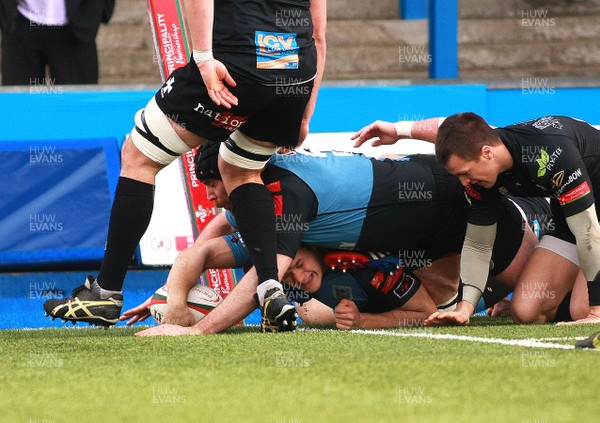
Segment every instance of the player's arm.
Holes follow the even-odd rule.
[[[225,235],[231,234],[235,232],[235,229],[228,221],[226,213],[219,213],[214,217],[202,231],[199,235],[195,242],[202,242]]]
[[[556,199],[560,205],[570,231],[575,237],[577,251],[581,269],[588,283],[589,306],[589,316],[571,323],[595,323],[600,321],[600,229],[594,201],[592,181],[580,152],[572,143],[563,143],[556,147],[555,151],[561,150],[554,164],[552,177],[547,172],[544,176],[547,187],[555,189]],[[569,126],[574,125],[581,126],[581,130],[586,128],[594,131],[587,136],[573,128],[569,128],[575,132],[579,132],[579,136],[587,143],[596,143],[600,138],[596,130],[581,123],[567,120],[565,124]]]
[[[435,143],[439,127],[445,118],[441,117],[427,119],[416,121],[399,121],[394,123],[379,120],[363,128],[353,135],[351,139],[355,141],[354,147],[359,147],[367,141],[373,139],[372,146],[387,145],[394,144],[400,139],[408,138],[421,140]]]
[[[258,278],[254,266],[240,281],[226,298],[220,304],[193,327],[194,334],[212,334],[221,332],[229,328],[249,315],[258,305],[255,295],[258,284]],[[278,254],[277,258],[280,280],[292,261],[290,257]]]
[[[418,289],[406,303],[400,307],[385,312],[377,313],[361,313],[356,305],[352,300],[344,299],[335,307],[335,322],[338,329],[371,328],[381,328],[415,326],[422,326],[424,322],[436,309],[435,305],[422,284]]]
[[[236,84],[224,65],[219,61],[214,59],[212,52],[212,39],[214,16],[214,0],[185,0],[185,13],[193,49],[193,59],[197,64],[203,80],[207,88],[210,98],[218,105],[222,105],[229,108],[233,105],[237,105],[237,99],[229,90],[227,86],[235,86]]]
[[[190,289],[196,285],[202,273],[207,269],[231,268],[236,267],[234,255],[225,239],[220,237],[203,242],[196,241],[193,246],[179,253],[169,274],[166,283],[168,288],[167,305],[162,321],[168,323],[184,326],[192,326],[196,321],[187,306],[187,297]]]
[[[588,291],[590,308],[589,314],[586,318],[573,322],[578,323],[596,322],[600,321],[600,229],[594,203],[586,209],[566,218],[570,230],[574,235],[576,239],[576,245],[582,270],[588,282]]]
[[[470,317],[473,313],[478,303],[486,284],[493,247],[496,235],[496,224],[482,226],[468,223],[465,238],[461,255],[461,278],[463,285],[463,299],[458,304],[454,312],[434,312],[425,322],[426,325],[437,325],[456,324],[465,325],[469,323]]]
[[[258,277],[253,267],[239,282],[225,299],[213,310],[193,326],[189,327],[184,327],[168,324],[155,327],[136,333],[137,336],[169,336],[190,335],[213,334],[221,332],[227,329],[241,321],[251,313],[258,305],[255,295],[258,284]],[[279,253],[277,257],[279,269],[287,269],[292,259]]]
[[[167,307],[162,322],[185,326],[190,326],[196,322],[187,307],[187,296],[190,289],[197,284],[202,272],[209,268],[230,268],[235,267],[236,263],[233,253],[224,238],[216,238],[205,242],[195,242],[193,246],[179,253],[170,271],[166,282],[168,289]],[[149,299],[138,306],[123,313],[119,320],[127,320],[128,325],[146,319],[149,315]]]
[[[314,81],[311,96],[305,110],[303,117],[299,141],[299,145],[304,141],[309,131],[309,124],[315,109],[318,93],[325,69],[326,55],[326,31],[327,9],[327,0],[311,0],[310,10],[313,26],[313,37],[317,53],[317,72]]]
[[[318,326],[327,325],[335,326],[335,319],[333,309],[314,298],[313,298],[301,304],[297,304],[296,307],[298,314],[305,324]]]

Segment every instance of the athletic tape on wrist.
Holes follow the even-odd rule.
[[[482,295],[482,291],[477,287],[473,285],[467,284],[463,284],[462,300],[471,303],[476,308],[478,303]]]
[[[412,128],[414,121],[397,121],[399,122],[395,122],[396,135],[400,137],[407,137],[411,138],[412,132]]]
[[[213,54],[212,49],[207,51],[193,50],[193,58],[195,63],[197,64],[208,61],[213,59]]]

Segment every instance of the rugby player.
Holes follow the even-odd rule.
[[[512,287],[517,283],[513,282],[519,279],[514,275],[518,275],[526,258],[525,256],[530,253],[533,248],[530,241],[533,237],[534,243],[536,238],[531,230],[528,226],[523,224],[523,216],[543,216],[548,213],[548,205],[546,201],[542,200],[527,201],[522,199],[522,207],[518,207],[513,201],[506,200],[507,209],[506,218],[501,220],[502,236],[497,239],[497,248],[494,249],[498,256],[492,273],[496,273],[499,280],[503,280],[510,286],[511,281],[513,281]],[[201,242],[197,242],[192,248],[181,253],[177,259],[168,280],[169,285],[174,284],[181,287],[177,290],[179,294],[177,311],[183,312],[183,316],[174,311],[172,321],[189,323],[192,315],[186,317],[185,299],[187,295],[187,291],[196,283],[206,263],[205,257],[208,244]],[[434,266],[426,266],[422,269],[415,269],[412,273],[408,273],[411,280],[416,280],[416,284],[420,284],[418,279],[422,280],[424,285],[433,301],[431,304],[441,304],[445,302],[451,304],[453,299],[456,300],[456,284],[454,284],[454,296],[448,293],[443,284],[438,283],[435,277],[431,278],[435,273],[430,271],[435,267],[436,261],[433,261]],[[207,184],[207,190],[209,198],[216,200],[218,206],[227,206],[226,192],[221,187],[217,171],[209,170],[207,150],[203,146],[198,157],[204,157],[204,160],[198,160],[196,169],[200,180]],[[393,293],[395,289],[401,289],[403,279],[399,277],[394,280],[388,278],[382,274],[378,276],[373,275],[370,279],[364,275],[369,275],[372,269],[365,269],[357,273],[362,273],[363,276],[355,279],[354,283],[347,282],[348,291],[359,292],[363,292],[358,296],[363,298],[367,296],[366,292],[371,281],[378,279],[386,280],[388,283],[380,283],[379,286],[387,288],[386,292],[392,300],[406,299]],[[226,252],[225,244],[229,243],[231,252],[235,252],[236,265],[240,266],[247,263],[242,258],[244,253],[238,253],[243,250],[241,241],[235,237],[228,240],[224,239],[219,241]],[[208,324],[214,319],[207,319],[204,324],[200,323],[203,327],[199,329],[203,333],[211,333],[211,331],[219,331],[228,327],[227,313],[223,313],[221,318],[215,318],[213,326]],[[318,163],[324,159],[317,156],[311,159],[307,158],[302,159],[297,157],[293,162],[291,158],[286,159],[289,170],[295,167],[290,163],[296,163],[296,166],[304,168],[315,168],[315,163],[311,166],[309,163],[314,160]],[[146,304],[125,313],[121,320],[130,319],[132,323],[138,320],[137,315],[143,315],[147,314]],[[220,216],[225,223],[221,228],[213,231],[211,227],[214,223],[217,227],[221,225],[217,220],[213,220],[207,229],[210,229],[213,234],[221,234],[234,229],[229,225],[225,230],[221,229],[229,224],[224,218],[225,214]],[[394,225],[396,221],[402,220],[403,216],[396,216],[390,220],[388,227],[388,231],[380,231],[378,235],[382,238],[389,236],[390,230],[389,228]],[[410,161],[403,161],[395,162],[387,160],[386,163],[406,168]],[[280,189],[277,193],[281,195],[289,191],[283,187],[293,185],[283,184],[280,179],[277,184]],[[452,263],[454,263],[454,273],[458,275],[458,267],[456,261],[450,261],[450,266],[445,266],[445,272],[452,271]],[[232,322],[235,323],[236,319],[245,317],[245,315],[239,314],[234,310],[230,310],[229,316],[234,316]],[[421,215],[416,215],[407,215],[406,219],[412,221],[414,225]],[[398,180],[388,178],[380,182],[383,184],[388,183],[398,184]],[[398,325],[399,320],[397,315],[390,313],[392,321]],[[359,156],[362,160],[366,160],[376,164],[381,162],[373,159],[369,159],[363,156]],[[221,261],[225,253],[222,252],[218,254],[210,253]],[[272,160],[273,165],[268,165],[265,174],[271,166],[275,166],[280,159],[274,158]],[[288,269],[287,276],[294,275],[294,267]],[[244,305],[244,309],[248,313],[252,311],[253,307]],[[283,196],[279,200],[285,206],[287,197]],[[457,190],[455,187],[454,190],[462,195],[462,189],[459,185]],[[373,307],[372,302],[366,306],[368,311]],[[375,303],[382,303],[377,307],[381,307],[386,301],[375,301]],[[448,220],[449,226],[459,221]],[[466,225],[466,219],[462,220],[463,228],[463,232]],[[336,165],[335,167],[339,172],[343,165]],[[211,262],[221,267],[223,262]],[[462,209],[466,217],[467,210],[465,205]],[[320,184],[329,187],[332,185],[324,182]],[[244,300],[236,300],[238,305],[242,304]],[[339,161],[348,155],[335,158]],[[308,232],[310,232],[312,225],[309,221]],[[325,225],[319,229],[322,233],[325,229]],[[293,263],[297,267],[298,256]],[[423,308],[420,313],[427,312],[427,308]],[[379,313],[378,319],[382,319],[384,315]],[[382,326],[386,324],[379,320],[378,324]],[[294,284],[298,284],[298,280],[291,280]],[[397,308],[401,308],[403,304],[397,304]],[[270,179],[267,177],[263,176],[266,182]],[[346,302],[346,309],[351,306]],[[312,238],[304,236],[303,240]],[[452,178],[453,182],[457,182],[456,178]],[[347,273],[345,278],[348,282],[347,276],[351,273]],[[333,226],[329,232],[334,232]],[[413,318],[413,323],[419,319]],[[238,292],[236,287],[233,292]],[[385,240],[379,245],[385,244]],[[170,285],[170,293],[173,289]],[[312,234],[313,239],[316,234]],[[452,247],[446,249],[452,250]],[[338,283],[337,286],[343,286]],[[388,316],[388,325],[390,321]],[[304,192],[301,188],[300,192]],[[308,201],[308,197],[304,197]],[[330,218],[330,222],[334,220]],[[443,235],[440,239],[444,239]],[[379,310],[382,308],[375,308]]]
[[[358,146],[375,137],[375,145],[392,144],[402,138],[414,138],[435,142],[437,160],[464,185],[471,204],[469,219],[462,255],[461,278],[465,286],[463,301],[451,313],[435,313],[427,320],[431,324],[449,323],[468,324],[470,316],[482,293],[486,280],[482,272],[489,266],[490,254],[497,232],[497,215],[502,197],[509,193],[525,197],[549,197],[555,226],[553,234],[544,236],[532,255],[523,273],[516,292],[536,291],[534,280],[552,281],[549,286],[559,287],[563,274],[556,270],[568,268],[568,273],[573,275],[575,267],[580,267],[588,283],[588,314],[572,323],[600,323],[600,228],[598,224],[596,205],[600,184],[600,132],[585,122],[565,116],[547,116],[500,128],[493,128],[481,117],[473,113],[460,113],[447,118],[434,118],[416,122],[402,121],[394,123],[378,121],[360,130],[353,136]],[[531,317],[526,310],[518,306],[526,301],[513,303],[513,314],[517,320],[529,321]],[[570,262],[572,266],[556,259],[557,255]]]
[[[263,318],[273,330],[289,331],[295,328],[295,312],[281,288],[279,267],[287,268],[290,258],[275,253],[275,221],[271,196],[262,183],[259,173],[278,146],[296,147],[306,137],[324,67],[325,49],[326,0],[208,0],[186,2],[185,8],[193,53],[187,66],[176,69],[144,109],[136,114],[134,128],[122,147],[122,167],[111,212],[106,250],[97,279],[90,277],[67,298],[48,300],[44,305],[46,313],[54,318],[109,326],[117,322],[122,306],[122,287],[125,275],[136,248],[148,226],[152,212],[155,177],[157,172],[186,152],[210,139],[221,142],[219,166],[241,232],[244,236],[261,281],[257,288]],[[293,20],[281,19],[282,11]]]

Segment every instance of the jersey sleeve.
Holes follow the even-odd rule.
[[[373,307],[373,312],[383,312],[393,310],[401,307],[408,302],[417,291],[421,284],[418,278],[406,268],[400,268],[390,272],[383,272],[379,271],[375,273],[369,278],[360,278],[359,283],[371,300]]]
[[[226,210],[225,213],[226,218],[228,222],[233,228],[237,230],[237,224],[235,218],[232,213],[228,210]]]
[[[237,231],[236,233],[223,236],[234,257],[235,263],[235,267],[239,268],[247,266],[252,266],[252,262],[251,258],[239,233]]]
[[[521,163],[527,170],[532,181],[550,196],[555,197],[559,202],[566,217],[582,212],[591,206],[594,202],[592,191],[592,183],[583,157],[597,157],[600,138],[600,133],[584,122],[561,116],[547,116],[538,119],[526,122],[517,126],[516,135],[526,153]]]
[[[592,193],[592,182],[579,151],[570,143],[566,143],[554,151],[555,154],[560,151],[545,181],[553,191],[566,217],[582,212],[594,204],[594,197]],[[546,167],[550,167],[550,162]]]

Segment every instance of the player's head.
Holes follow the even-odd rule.
[[[494,147],[502,144],[498,135],[483,118],[474,113],[467,112],[453,115],[444,120],[439,129],[436,141],[435,151],[438,162],[452,174],[458,177],[464,185],[477,184],[490,188],[494,185],[499,172],[493,162],[494,154]]]
[[[299,289],[303,290],[312,294],[316,292],[321,287],[322,279],[328,270],[323,261],[323,257],[325,253],[324,249],[312,245],[301,244],[292,262],[282,278],[285,283]]]
[[[219,147],[220,143],[216,143],[208,141],[199,147],[194,159],[195,163],[195,172],[198,180],[206,186],[207,198],[212,201],[215,201],[216,206],[229,209],[231,205],[229,201],[229,197],[225,189],[218,166]]]

